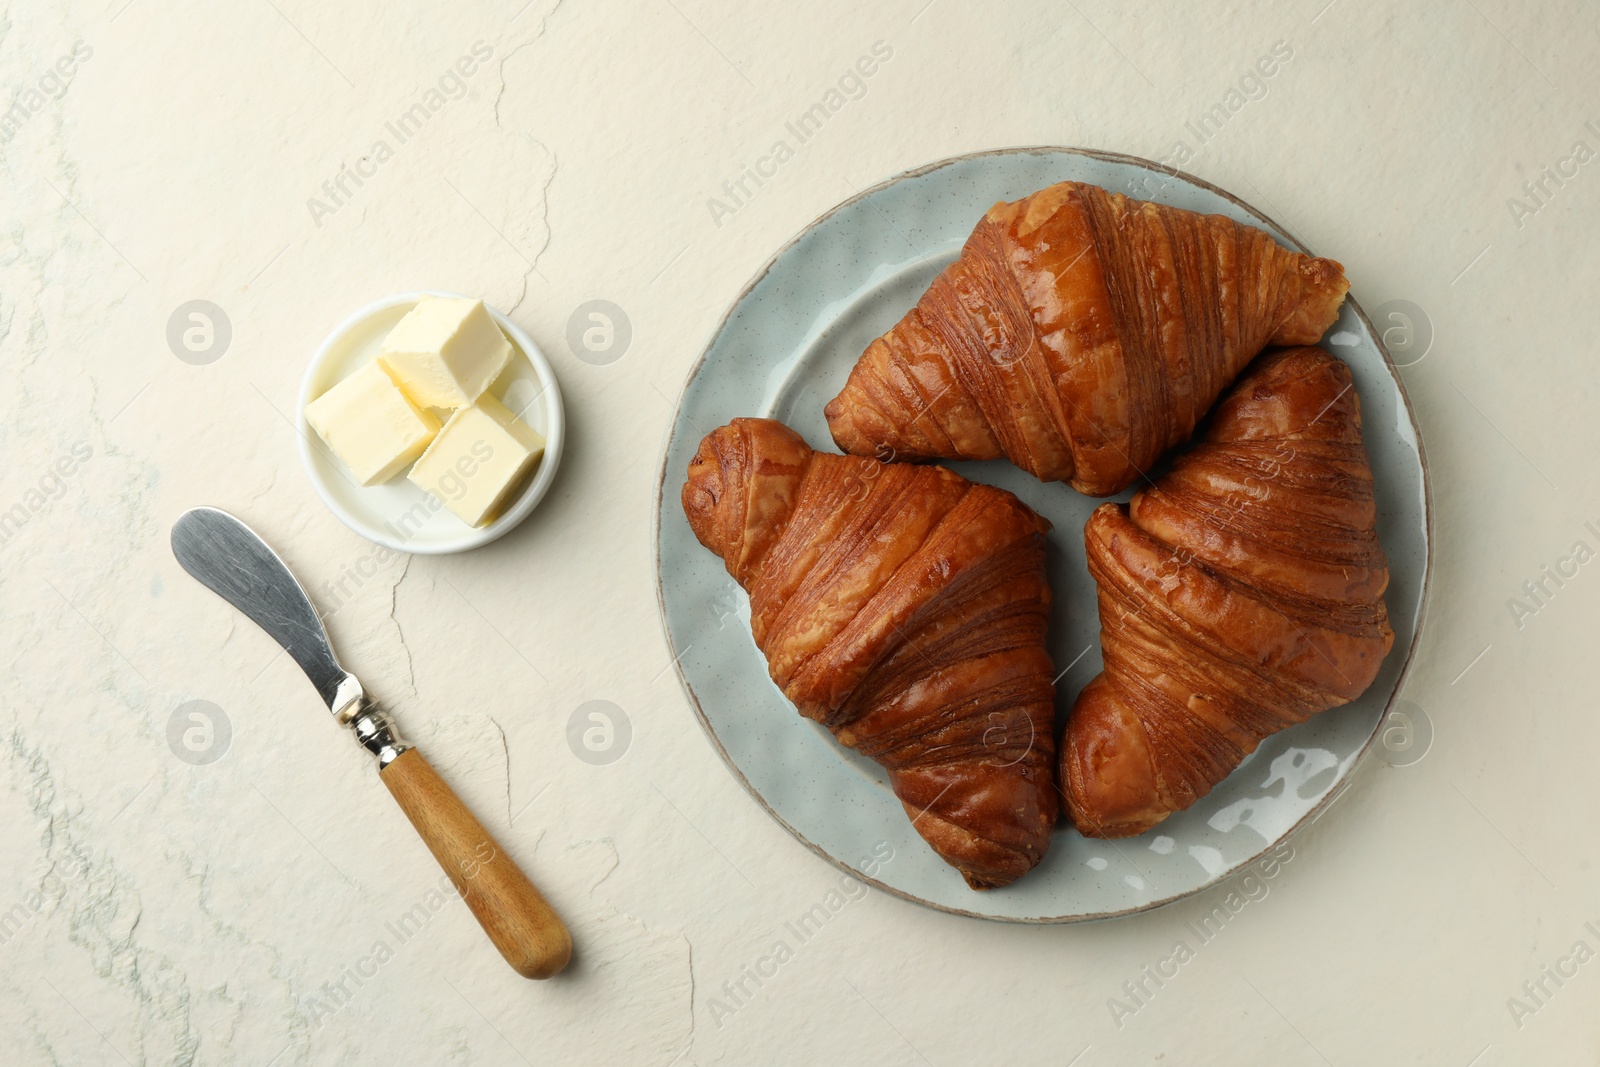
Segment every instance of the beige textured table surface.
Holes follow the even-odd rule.
[[[299,0],[36,2],[7,5],[0,34],[4,238],[0,258],[0,585],[9,668],[0,682],[0,1063],[11,1064],[1294,1064],[1581,1064],[1600,1056],[1600,902],[1592,636],[1600,602],[1594,327],[1600,182],[1600,12],[1592,4],[1298,2],[1219,5],[907,2],[775,5],[666,0],[315,4]],[[848,907],[758,988],[725,992],[839,878],[751,803],[703,737],[670,669],[655,605],[649,527],[659,449],[685,374],[729,300],[777,247],[835,202],[900,170],[971,149],[1034,143],[1087,145],[1173,161],[1259,205],[1346,268],[1365,307],[1411,308],[1405,372],[1432,465],[1438,549],[1429,623],[1405,695],[1433,724],[1432,750],[1408,767],[1369,758],[1332,811],[1293,841],[1293,861],[1174,977],[1135,1001],[1125,989],[1229,889],[1115,923],[1036,929],[957,919],[874,893]],[[557,366],[571,423],[568,451],[552,493],[522,529],[484,550],[448,558],[390,556],[349,532],[321,505],[300,469],[290,418],[303,365],[324,333],[355,306],[412,287],[478,292],[531,332]],[[357,752],[269,639],[177,569],[166,544],[171,520],[196,502],[236,510],[275,542],[314,590],[345,661],[375,687],[570,921],[579,947],[570,972],[546,984],[517,979],[494,954]],[[614,702],[633,727],[623,758],[597,767],[566,743],[568,717],[589,700]],[[632,326],[622,358],[597,366],[568,347],[568,318],[587,300],[613,301]],[[737,200],[724,189],[833,89],[844,97],[821,131]],[[875,47],[890,56],[860,84],[839,79]],[[1190,126],[1219,103],[1229,118],[1202,143]],[[211,327],[186,318],[195,299],[212,303]],[[172,318],[202,332],[169,345]],[[1271,79],[1245,77],[1277,48]]]

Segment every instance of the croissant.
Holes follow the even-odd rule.
[[[1359,401],[1348,366],[1319,348],[1305,347],[1264,355],[1217,408],[1203,442],[1178,458],[1169,471],[1123,506],[1103,503],[1092,515],[1084,530],[1090,572],[1097,585],[1104,669],[1077,697],[1063,738],[1060,778],[1070,819],[1087,836],[1120,837],[1141,833],[1205,795],[1270,734],[1358,696],[1371,684],[1394,640],[1383,597],[1389,573],[1376,533],[1372,475],[1362,443]]]
[[[1284,250],[1267,233],[1229,219],[1131,199],[1088,184],[1063,181],[1013,203],[996,203],[974,229],[957,261],[940,274],[911,311],[865,351],[825,413],[834,439],[844,452],[907,459],[1007,459],[1045,481],[1064,480],[1086,495],[1111,495],[1131,485],[1167,448],[1190,439],[1198,421],[1246,364],[1266,346],[1314,344],[1335,319],[1348,286],[1339,263]]]
[[[813,452],[795,432],[773,420],[740,418],[704,437],[690,466],[681,501],[692,529],[750,595],[752,633],[774,681],[802,714],[826,726],[840,743],[879,762],[918,833],[977,890],[1006,885],[1037,865],[1048,846],[1058,810],[1054,773],[1052,664],[1044,643],[1051,594],[1045,576],[1045,522],[1008,492],[967,481],[949,470]]]

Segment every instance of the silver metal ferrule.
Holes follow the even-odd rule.
[[[345,723],[354,733],[359,743],[375,756],[380,771],[413,746],[402,737],[388,715],[381,707],[363,697]]]

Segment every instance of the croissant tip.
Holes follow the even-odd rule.
[[[1027,866],[1020,870],[987,870],[980,872],[970,868],[956,868],[969,888],[981,892],[1003,888],[1011,884],[1033,869],[1042,857],[1034,856]]]

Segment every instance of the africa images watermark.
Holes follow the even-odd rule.
[[[796,950],[813,939],[850,904],[868,896],[868,886],[851,874],[843,874],[838,888],[830,888],[817,903],[783,925],[784,936],[779,936],[767,952],[741,967],[736,975],[720,984],[720,996],[709,997],[708,1009],[718,1029],[723,1026],[725,1020],[753,1002],[765,984],[776,977],[783,965],[795,958]],[[895,857],[895,850],[887,841],[881,841],[873,846],[871,854],[856,865],[870,879]]]
[[[1566,954],[1543,966],[1536,977],[1522,983],[1520,994],[1507,998],[1507,1008],[1517,1029],[1523,1028],[1527,1019],[1546,1007],[1567,982],[1577,977],[1581,967],[1595,957],[1595,950],[1585,938],[1578,938]],[[1584,923],[1584,932],[1600,941],[1600,926],[1593,920]]]
[[[424,91],[419,98],[392,120],[384,123],[384,131],[395,141],[393,146],[384,135],[374,139],[367,153],[358,158],[353,166],[342,163],[339,172],[322,184],[323,197],[312,196],[305,201],[313,223],[320,229],[324,218],[335,214],[350,203],[366,182],[377,175],[379,168],[394,156],[396,147],[404,144],[421,131],[425,124],[452,101],[464,98],[468,92],[468,82],[493,55],[493,48],[482,40],[473,43],[468,54],[462,55],[438,77],[435,84]]]
[[[407,554],[401,550],[374,544],[371,549],[360,556],[352,562],[340,564],[338,577],[325,580],[318,591],[324,596],[318,612],[324,620],[331,617],[352,601],[368,581],[382,573],[395,561]]]
[[[1184,123],[1185,134],[1194,137],[1194,144],[1190,143],[1188,136],[1179,137],[1159,163],[1170,174],[1189,165],[1222,130],[1230,120],[1252,102],[1265,99],[1270,93],[1270,83],[1295,56],[1294,48],[1286,39],[1280,39],[1249,68],[1222,96],[1218,101],[1200,113],[1198,117]]]
[[[48,903],[61,900],[66,895],[67,881],[54,865],[42,878],[37,889],[30,889],[19,902],[0,914],[0,946],[5,946],[18,936],[45,908]],[[82,855],[76,855],[77,870],[66,872],[68,877],[75,881],[81,881],[87,878],[89,873],[89,858]]]
[[[302,1015],[314,1029],[319,1029],[325,1022],[351,1003],[360,989],[376,977],[382,967],[394,958],[399,948],[416,939],[450,900],[459,899],[461,895],[447,875],[441,875],[436,885],[428,890],[419,900],[383,927],[387,936],[378,938],[367,952],[345,967],[333,978],[323,982],[317,991],[306,995],[301,1004]]]
[[[1122,984],[1122,997],[1113,996],[1107,999],[1107,1007],[1118,1030],[1122,1029],[1127,1020],[1147,1007],[1166,984],[1179,976],[1182,967],[1196,958],[1198,948],[1210,943],[1249,905],[1266,899],[1270,891],[1270,883],[1295,856],[1294,847],[1284,842],[1252,865],[1213,907],[1196,921],[1189,920],[1183,925],[1194,936],[1194,947],[1185,939],[1178,939],[1166,954],[1143,966],[1138,974]]]
[[[70,52],[62,56],[31,84],[17,93],[10,108],[0,118],[0,143],[11,140],[30,119],[44,109],[48,102],[62,99],[81,64],[86,63],[94,54],[93,48],[81,40],[76,42]]]
[[[816,102],[793,119],[784,123],[783,132],[752,165],[742,167],[738,175],[722,183],[719,196],[710,197],[705,201],[712,220],[719,229],[726,218],[736,214],[750,203],[756,193],[778,174],[781,167],[795,157],[799,149],[813,139],[831,118],[868,93],[868,82],[894,55],[893,47],[880,40],[873,43],[869,54],[859,57]]]
[[[1524,182],[1521,188],[1522,197],[1511,197],[1506,200],[1512,220],[1520,231],[1526,225],[1526,219],[1535,215],[1554,200],[1557,193],[1580,175],[1582,167],[1596,158],[1596,152],[1584,139],[1575,139],[1570,151],[1551,165],[1542,166],[1535,177]],[[1585,123],[1583,130],[1600,142],[1600,127],[1592,119]]]
[[[1523,582],[1521,595],[1508,598],[1506,604],[1517,630],[1523,630],[1527,620],[1548,606],[1558,592],[1571,580],[1578,576],[1581,567],[1595,557],[1595,551],[1583,539],[1575,541],[1569,553],[1558,557],[1553,564],[1542,564],[1538,576]],[[1593,521],[1584,523],[1584,528],[1600,542],[1600,530]]]
[[[78,442],[48,466],[36,484],[23,492],[20,498],[0,512],[0,549],[2,549],[30,523],[66,495],[69,480],[93,455],[91,446],[85,442]]]
[[[622,758],[630,746],[632,737],[631,721],[624,710],[613,702],[601,699],[587,701],[577,707],[569,717],[566,730],[567,742],[575,757],[592,766],[608,765]]]

